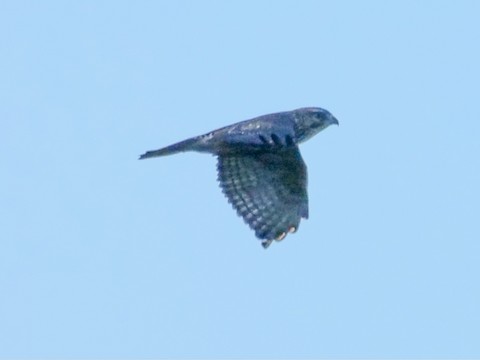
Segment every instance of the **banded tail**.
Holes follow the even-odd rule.
[[[194,137],[166,147],[156,150],[148,151],[144,154],[139,157],[139,160],[145,159],[162,156],[170,155],[185,151],[196,150],[195,146],[198,142],[198,138]]]

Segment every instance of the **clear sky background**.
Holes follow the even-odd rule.
[[[0,6],[0,357],[45,358],[237,357],[248,358],[480,357],[480,1],[188,1],[91,1],[1,1]],[[215,158],[194,152],[146,161],[136,160],[141,153],[251,117],[305,106],[321,106],[331,111],[340,121],[300,147],[309,170],[310,220],[302,222],[299,232],[265,250],[228,203],[216,183]]]

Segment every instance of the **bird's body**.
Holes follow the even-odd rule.
[[[223,191],[232,205],[255,232],[265,248],[274,240],[282,240],[287,233],[297,231],[301,218],[308,218],[307,175],[306,168],[297,145],[311,137],[331,124],[338,124],[337,120],[326,110],[319,108],[303,108],[295,110],[265,115],[221,128],[206,134],[191,138],[169,146],[143,154],[140,159],[169,155],[186,151],[194,151],[212,153],[218,157],[218,178]]]

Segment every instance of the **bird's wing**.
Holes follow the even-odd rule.
[[[224,193],[237,212],[254,231],[257,237],[262,240],[262,245],[267,248],[273,240],[281,240],[290,232],[294,232],[298,229],[301,218],[308,218],[307,175],[306,166],[296,145],[280,149],[269,149],[262,151],[247,151],[228,153],[218,155],[218,179]]]

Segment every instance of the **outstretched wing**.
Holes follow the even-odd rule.
[[[262,150],[233,152],[218,155],[218,179],[224,193],[237,212],[254,231],[257,237],[262,240],[262,244],[266,249],[273,240],[281,240],[290,232],[294,232],[298,229],[301,218],[308,218],[307,174],[306,167],[297,146],[290,146],[285,148],[278,148]]]

